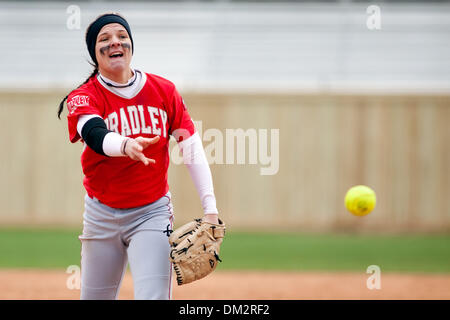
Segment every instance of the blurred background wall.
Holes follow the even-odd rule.
[[[292,228],[302,230],[394,230],[450,230],[450,209],[447,204],[450,194],[450,3],[446,1],[430,2],[380,1],[376,2],[352,1],[287,1],[181,1],[157,2],[79,1],[75,2],[1,1],[0,6],[0,26],[3,43],[3,57],[0,61],[0,148],[2,155],[0,169],[0,224],[81,225],[84,193],[80,160],[82,145],[69,143],[65,115],[61,121],[55,116],[59,101],[91,73],[83,35],[90,21],[105,11],[119,11],[131,24],[135,46],[133,67],[168,78],[176,84],[183,96],[193,119],[201,122],[204,147],[212,146],[205,133],[220,132],[225,138],[227,129],[255,130],[258,134],[267,128],[269,154],[273,143],[279,153],[278,170],[272,175],[261,175],[261,169],[268,164],[250,162],[251,145],[246,145],[246,164],[211,164],[219,212],[232,228]],[[169,172],[169,183],[172,191],[177,224],[201,214],[201,207],[194,186],[184,165],[172,162]],[[367,184],[377,192],[377,208],[365,219],[357,219],[346,212],[343,202],[346,189],[357,184]],[[380,10],[380,29],[370,29],[366,22],[373,14],[369,5],[377,5]],[[270,129],[279,129],[279,140],[270,140]],[[80,19],[80,28],[74,20],[78,12]]]

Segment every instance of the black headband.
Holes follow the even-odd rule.
[[[130,27],[128,23],[125,19],[118,15],[114,14],[106,14],[101,16],[90,25],[86,33],[86,42],[89,53],[93,61],[96,65],[98,64],[95,53],[95,46],[98,34],[103,27],[108,24],[114,23],[118,23],[122,25],[126,30],[130,38],[132,45],[132,53],[134,53],[134,46],[132,37]]]

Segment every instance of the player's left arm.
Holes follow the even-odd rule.
[[[216,199],[214,194],[213,181],[210,169],[202,144],[199,134],[196,131],[192,136],[178,143],[183,156],[183,160],[189,171],[201,201],[204,212],[204,216],[203,220],[210,223],[218,224],[218,211],[216,205]]]
[[[204,212],[204,216],[203,220],[211,223],[218,224],[218,211],[216,205],[216,199],[214,193],[213,182],[210,169],[203,147],[200,137],[188,112],[185,104],[181,96],[175,88],[174,90],[170,105],[171,105],[170,115],[169,132],[176,140],[183,155],[183,160],[189,171],[199,196]]]

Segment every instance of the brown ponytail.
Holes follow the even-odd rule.
[[[95,68],[89,77],[81,84],[76,88],[78,88],[87,83],[90,79],[98,74],[98,68],[96,65]],[[60,103],[57,115],[58,113],[58,118],[61,119],[61,114],[64,108],[64,102],[67,100],[68,96],[67,94]]]

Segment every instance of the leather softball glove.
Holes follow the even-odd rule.
[[[225,225],[219,218],[219,224],[213,224],[202,221],[202,219],[196,219],[188,223],[175,230],[168,239],[171,246],[170,260],[173,264],[177,277],[177,281],[178,285],[186,284],[202,278],[214,271],[219,261],[221,262],[219,255],[220,249],[225,233]]]

